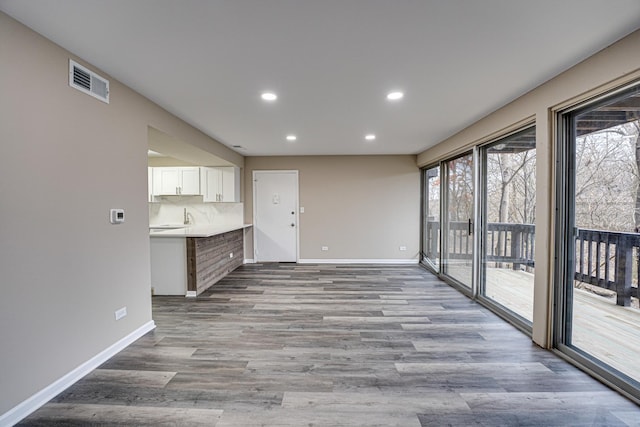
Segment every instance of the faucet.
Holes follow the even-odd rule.
[[[187,213],[187,209],[185,206],[184,211],[184,224],[187,225],[191,223],[190,219],[189,218],[189,214]]]

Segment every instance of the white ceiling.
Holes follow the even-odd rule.
[[[109,74],[222,143],[243,146],[242,155],[401,154],[417,154],[640,27],[640,0],[195,0],[0,0],[0,9]],[[384,98],[394,88],[405,91],[405,98],[393,104]],[[270,105],[260,99],[261,91],[274,90],[280,98]],[[364,140],[365,133],[376,133],[377,139],[371,143]],[[296,143],[284,140],[290,132],[298,136]]]

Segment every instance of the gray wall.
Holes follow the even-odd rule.
[[[557,130],[554,117],[558,111],[589,99],[624,84],[640,79],[640,31],[636,31],[577,65],[573,67],[451,137],[418,155],[418,164],[423,167],[484,142],[489,141],[521,127],[526,123],[536,123],[536,238],[533,334],[533,341],[544,347],[550,346],[554,265],[553,243],[555,239],[554,228],[554,172]]]
[[[402,259],[415,258],[419,250],[420,188],[420,174],[415,156],[333,156],[245,157],[245,221],[252,222],[253,213],[252,174],[254,170],[299,170],[299,196],[300,206],[305,208],[305,213],[300,214],[299,230],[300,236],[300,259]],[[245,241],[245,258],[253,258],[253,241],[250,233]],[[330,251],[321,251],[321,246],[328,246]],[[399,251],[399,246],[407,246],[407,251]]]
[[[150,125],[241,167],[245,160],[111,78],[111,104],[105,104],[68,86],[68,67],[69,53],[0,12],[0,275],[2,294],[0,299],[0,416],[151,320],[147,187],[147,132]],[[125,208],[127,222],[117,226],[109,225],[109,208]],[[127,306],[128,316],[116,323],[113,311]]]

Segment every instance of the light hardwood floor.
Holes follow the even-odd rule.
[[[360,426],[529,425],[533,426],[600,425],[640,425],[640,407],[532,343],[530,339],[479,305],[471,301],[418,266],[358,266],[270,264],[242,266],[198,298],[154,297],[153,306],[156,328],[23,421],[24,426],[77,425],[278,426]]]

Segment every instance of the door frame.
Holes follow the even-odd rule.
[[[421,168],[421,201],[420,208],[421,216],[420,245],[419,264],[423,266],[436,275],[440,275],[442,267],[441,259],[442,257],[442,224],[443,176],[442,172],[443,168],[443,161]],[[428,207],[429,199],[429,179],[427,172],[438,167],[438,174],[440,179],[438,195],[439,199],[439,207],[438,224],[439,230],[436,244],[437,250],[437,265],[427,259],[426,254],[427,248],[424,247],[427,234],[427,224],[429,211]]]
[[[257,234],[255,227],[257,220],[257,205],[256,201],[257,197],[256,186],[256,180],[257,174],[293,174],[295,177],[295,206],[296,238],[296,263],[298,263],[300,259],[300,218],[299,185],[299,170],[252,170],[252,199],[253,207],[252,205],[254,227],[253,236],[253,256],[254,262],[258,262],[257,252],[256,254],[257,246]]]
[[[485,258],[487,250],[487,231],[488,227],[487,212],[488,206],[487,187],[488,155],[487,150],[493,146],[520,134],[533,130],[535,135],[536,122],[530,122],[508,133],[477,146],[478,158],[477,192],[478,202],[476,206],[478,212],[476,221],[478,226],[476,229],[478,244],[477,271],[473,270],[477,275],[476,298],[480,303],[489,308],[495,313],[506,320],[526,334],[532,336],[533,323],[522,317],[509,308],[493,300],[485,295],[486,287],[486,269]]]
[[[576,260],[575,243],[578,233],[578,228],[575,223],[576,149],[576,140],[575,117],[585,111],[592,110],[632,91],[640,86],[640,81],[636,80],[554,111],[555,141],[555,167],[553,172],[555,209],[553,246],[554,250],[552,302],[550,331],[551,335],[551,351],[630,399],[637,405],[640,401],[640,395],[636,380],[617,370],[586,351],[571,344],[572,337],[574,300],[574,279]]]
[[[479,255],[478,251],[479,245],[477,237],[479,232],[478,209],[478,147],[474,146],[464,151],[440,161],[441,187],[441,214],[440,218],[441,228],[440,245],[441,243],[439,277],[456,289],[470,298],[475,299],[477,295],[477,286],[478,278],[477,267],[479,260]],[[449,247],[448,222],[449,199],[447,194],[449,186],[449,162],[465,156],[471,156],[472,162],[471,178],[473,187],[472,192],[472,209],[471,213],[472,227],[472,238],[471,247],[473,252],[471,262],[471,281],[468,285],[451,276],[447,272],[447,266],[445,260]]]

